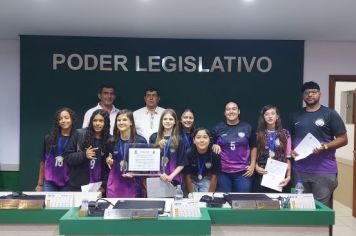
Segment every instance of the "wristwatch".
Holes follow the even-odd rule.
[[[327,144],[323,144],[323,150],[325,151],[329,149],[327,148],[329,148]]]

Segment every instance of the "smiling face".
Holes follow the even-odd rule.
[[[168,130],[172,130],[174,126],[176,123],[175,119],[174,118],[171,114],[168,113],[164,115],[162,120],[162,124],[164,128],[164,129]]]
[[[127,114],[122,114],[117,117],[117,122],[116,120],[117,127],[120,132],[124,132],[129,131],[130,133],[131,129],[132,125],[133,125],[132,121],[128,118]]]
[[[72,125],[72,120],[70,115],[68,111],[63,111],[59,114],[58,119],[58,123],[62,131],[66,131],[71,129]]]
[[[185,130],[189,131],[193,127],[194,121],[194,116],[192,112],[188,111],[187,111],[183,113],[181,117],[181,123],[183,126]]]
[[[93,128],[96,134],[101,134],[101,133],[103,130],[105,124],[104,119],[104,117],[102,115],[98,114],[96,115],[95,115],[92,122],[93,122]]]
[[[313,106],[318,104],[319,103],[321,94],[319,90],[317,89],[307,89],[303,92],[303,96],[304,102],[305,102],[307,106]]]
[[[237,104],[233,102],[230,102],[226,104],[225,110],[224,114],[227,120],[227,123],[235,123],[239,121],[240,110],[239,109]]]
[[[210,139],[209,134],[205,131],[207,130],[199,130],[196,134],[193,139],[193,141],[196,146],[198,152],[200,153],[204,153],[208,150],[209,142],[210,144]]]

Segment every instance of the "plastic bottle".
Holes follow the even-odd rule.
[[[297,194],[302,194],[304,193],[304,189],[303,180],[299,179],[298,178],[296,185],[295,184],[295,189]]]
[[[177,185],[176,190],[175,196],[175,200],[182,200],[183,198],[183,192],[181,186],[182,185]]]
[[[86,217],[88,214],[88,209],[89,205],[88,207],[89,204],[87,199],[83,199],[82,202],[79,212],[79,216],[82,217]]]

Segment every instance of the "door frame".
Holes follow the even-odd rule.
[[[335,108],[335,92],[336,82],[356,82],[356,75],[329,75],[329,107],[333,109]],[[352,216],[356,218],[356,157],[356,137],[354,137],[354,141],[353,160],[353,193],[352,200],[353,198],[352,205]],[[354,125],[354,136],[356,136],[356,122]],[[356,116],[355,112],[356,112],[354,109],[353,120],[355,120]]]

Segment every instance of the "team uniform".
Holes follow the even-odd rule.
[[[284,153],[280,153],[282,152],[277,148],[280,144],[280,140],[277,136],[277,131],[273,131],[271,132],[267,130],[265,132],[266,147],[260,152],[258,157],[257,158],[257,163],[259,167],[264,168],[265,168],[268,159],[271,158],[278,161],[282,162],[286,162],[286,161],[291,159],[291,137],[289,131],[285,129],[283,129],[283,131],[286,137],[286,145],[284,148]],[[261,187],[261,183],[263,175],[256,172],[255,174],[254,189],[255,192],[276,192],[276,191],[266,187],[262,186]],[[282,158],[282,155],[284,155],[285,159]]]
[[[305,192],[311,192],[316,199],[329,206],[329,201],[333,192],[337,186],[337,166],[335,154],[336,150],[332,149],[327,149],[318,154],[310,154],[307,158],[293,162],[294,180],[301,179],[304,181]],[[346,129],[343,121],[337,112],[322,105],[316,112],[306,112],[305,109],[296,112],[293,116],[293,127],[291,130],[293,147],[295,148],[308,133],[310,133],[318,139],[321,144],[331,142],[335,137],[346,133]]]
[[[190,175],[192,182],[193,192],[209,192],[210,180],[212,175],[218,175],[220,171],[220,156],[211,151],[203,154],[199,154],[195,149],[189,149],[186,153],[186,159],[188,163],[184,169],[184,175]]]
[[[246,171],[246,167],[250,166],[250,149],[256,146],[255,141],[255,135],[251,127],[248,123],[240,121],[237,125],[229,125],[224,122],[219,123],[213,130],[212,132],[214,143],[219,145],[221,148],[221,171],[218,177],[218,184],[217,188],[219,192],[250,192],[252,187],[252,178],[242,176]]]
[[[106,192],[107,197],[113,197],[132,198],[139,197],[137,198],[143,197],[143,188],[144,190],[143,182],[143,178],[141,177],[126,178],[122,176],[124,173],[124,169],[126,164],[125,159],[126,154],[128,150],[128,143],[147,143],[146,139],[142,136],[136,135],[135,137],[125,141],[120,139],[116,142],[112,142],[113,158],[113,164],[109,173],[107,185],[107,194]]]
[[[44,164],[44,176],[43,191],[67,191],[67,185],[69,178],[69,168],[67,162],[64,160],[63,155],[65,149],[68,143],[70,137],[68,136],[59,135],[58,138],[57,143],[54,147],[50,148],[47,147],[48,135],[45,139],[43,147],[42,160]]]
[[[188,163],[187,162],[185,158],[185,151],[186,149],[183,141],[180,138],[179,143],[177,149],[174,149],[170,148],[170,140],[171,140],[170,136],[163,137],[168,140],[167,143],[166,147],[162,150],[161,149],[161,154],[164,163],[165,162],[166,157],[168,163],[163,164],[161,168],[162,173],[169,175],[175,170],[177,166],[184,166]],[[177,185],[181,185],[183,181],[183,176],[182,172],[181,172],[173,178],[172,183],[172,184]],[[157,133],[153,133],[148,141],[152,144],[155,143],[157,137]]]
[[[76,130],[69,141],[68,145],[65,152],[64,156],[70,168],[70,176],[68,185],[71,191],[81,191],[81,186],[97,182],[102,181],[102,187],[105,188],[107,180],[108,168],[106,164],[106,157],[108,156],[110,149],[109,140],[94,139],[94,143],[91,147],[99,147],[96,151],[96,158],[89,160],[86,156],[86,151],[85,153],[87,147],[83,147],[84,138],[88,128]]]
[[[99,102],[96,106],[87,110],[84,116],[82,128],[85,128],[89,126],[90,120],[91,117],[94,112],[95,111],[99,109],[103,109]],[[109,113],[110,121],[110,133],[112,136],[116,122],[115,117],[116,119],[117,114],[119,111],[120,110],[113,105],[112,104],[112,109]]]

